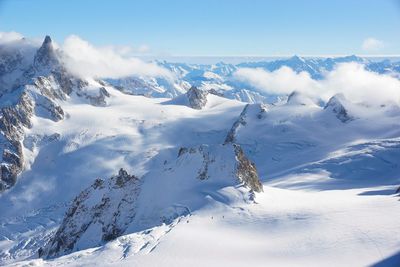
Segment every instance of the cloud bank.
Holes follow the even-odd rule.
[[[335,94],[340,93],[344,94],[349,100],[356,102],[363,102],[372,105],[377,105],[394,102],[400,105],[400,81],[397,79],[388,75],[371,72],[366,70],[362,64],[354,63],[343,63],[338,65],[334,70],[325,73],[323,79],[319,80],[313,80],[307,72],[303,72],[297,73],[288,67],[283,67],[273,72],[269,72],[262,69],[240,68],[234,74],[234,78],[253,87],[258,90],[264,93],[278,95],[284,95],[289,94],[294,91],[297,91],[315,99],[320,99],[326,101]]]
[[[14,32],[0,32],[0,44],[5,44],[17,41],[20,41],[23,37],[20,33]]]
[[[65,59],[66,67],[72,72],[77,75],[85,77],[112,78],[118,78],[130,76],[144,76],[161,77],[172,81],[174,78],[171,72],[153,63],[148,63],[133,57],[129,57],[123,56],[129,52],[127,48],[103,47],[96,47],[77,36],[73,35],[65,39],[61,49],[65,55]]]
[[[365,39],[362,44],[362,49],[367,52],[375,52],[380,50],[384,48],[384,44],[383,41],[373,38],[370,37],[370,38]]]
[[[62,60],[68,70],[75,75],[85,78],[120,78],[130,76],[142,76],[163,78],[172,83],[175,79],[174,75],[168,70],[154,63],[145,62],[132,56],[132,54],[144,54],[149,52],[150,48],[146,45],[142,45],[136,48],[129,46],[111,46],[97,47],[75,35],[71,35],[65,39],[64,43],[60,45],[53,42],[54,47],[61,50]],[[43,39],[37,39],[25,38],[22,34],[15,32],[0,32],[0,43],[2,50],[17,50],[21,53],[25,54],[29,59],[33,59],[34,54],[43,41]]]

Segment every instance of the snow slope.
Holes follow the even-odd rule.
[[[243,201],[243,191],[227,185],[216,188],[208,187],[205,191],[198,188],[191,193],[176,193],[167,206],[179,205],[186,202],[202,204],[189,212],[179,213],[166,221],[153,224],[160,215],[133,224],[123,236],[97,247],[83,250],[51,260],[35,259],[15,264],[86,266],[103,265],[123,266],[186,265],[225,265],[242,266],[246,264],[262,266],[267,262],[274,266],[366,266],[385,259],[398,251],[399,221],[393,219],[399,208],[398,197],[394,194],[400,182],[398,161],[400,140],[399,111],[394,107],[384,107],[368,112],[369,107],[360,106],[348,107],[348,112],[357,119],[343,123],[332,110],[317,106],[290,103],[278,106],[248,105],[245,110],[243,104],[221,98],[214,106],[199,110],[179,105],[165,105],[154,99],[124,95],[113,90],[108,107],[81,106],[65,107],[70,118],[52,125],[61,137],[45,155],[59,155],[51,160],[37,156],[31,171],[39,176],[24,177],[8,196],[2,196],[2,203],[14,203],[15,207],[20,207],[18,212],[30,210],[29,203],[38,207],[47,205],[43,199],[52,199],[55,203],[64,203],[76,195],[77,187],[82,189],[97,177],[106,177],[112,174],[119,165],[140,176],[155,168],[169,169],[171,157],[176,158],[179,146],[191,147],[205,143],[217,145],[225,141],[234,128],[234,142],[241,144],[249,158],[255,162],[264,185],[264,192],[255,194],[255,202]],[[45,223],[45,227],[19,221],[8,222],[8,216],[2,217],[2,236],[11,224],[15,228],[7,241],[2,241],[3,262],[11,262],[13,256],[38,258],[34,254],[26,252],[32,243],[43,244],[38,235],[59,224],[65,207],[61,205],[56,222],[48,222],[39,211],[34,219]],[[44,174],[54,175],[53,187],[28,200],[24,199],[27,189],[38,183]],[[160,195],[163,191],[144,194],[142,210],[148,212],[146,205],[165,198]],[[171,182],[159,186],[164,191],[171,186],[182,191],[186,180]],[[174,180],[188,176],[195,180],[198,174],[189,175],[174,171]],[[38,122],[31,132],[44,129],[44,121]],[[161,176],[152,171],[155,181]],[[89,129],[82,133],[83,124]],[[19,239],[16,243],[11,235]],[[82,162],[82,158],[92,160]]]
[[[78,252],[53,260],[36,259],[28,262],[36,266],[95,266],[99,264],[106,266],[239,266],[249,265],[259,266],[369,266],[395,253],[399,248],[398,238],[399,232],[398,222],[393,219],[399,208],[398,198],[393,195],[393,187],[386,187],[343,190],[317,191],[305,191],[282,189],[269,186],[264,186],[265,193],[257,196],[257,204],[247,205],[226,205],[211,198],[207,209],[176,221],[168,225],[164,225],[118,238],[104,246]],[[25,262],[15,265],[20,266],[29,263]],[[398,266],[394,264],[386,266]]]
[[[0,195],[0,264],[12,266],[188,266],[244,266],[368,266],[377,263],[395,266],[400,247],[399,195],[395,192],[400,184],[400,107],[396,104],[370,106],[363,103],[355,103],[337,94],[325,104],[297,93],[277,104],[247,104],[205,91],[211,83],[223,85],[235,66],[221,63],[211,66],[190,67],[186,64],[169,64],[170,68],[180,75],[182,84],[196,80],[201,88],[176,96],[185,91],[180,86],[174,93],[157,86],[163,81],[154,81],[151,96],[158,97],[169,91],[172,98],[151,98],[124,91],[117,84],[91,79],[84,80],[82,88],[73,87],[71,92],[51,101],[58,104],[64,115],[55,121],[39,108],[30,114],[31,127],[21,127],[24,169],[14,186]],[[290,63],[298,72],[306,68],[317,73],[323,68],[328,69],[334,62],[311,61],[296,57],[290,60],[269,63],[271,68]],[[44,78],[33,77],[42,82],[39,87],[28,87],[39,96],[44,95],[39,89],[52,93],[63,87],[53,76],[52,68],[43,70]],[[66,248],[52,251],[65,236],[75,238]],[[117,175],[121,167],[128,172]],[[358,60],[358,58],[346,58],[340,60]],[[106,208],[98,210],[104,202]]]

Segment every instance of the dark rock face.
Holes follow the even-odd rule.
[[[245,120],[248,108],[249,108],[250,104],[247,104],[244,108],[239,117],[234,123],[232,127],[228,133],[224,142],[226,144],[235,142],[235,137],[237,129],[241,126],[245,126],[246,124],[246,120]]]
[[[32,65],[36,68],[41,68],[44,66],[53,66],[59,64],[59,61],[51,39],[50,36],[46,36],[42,45],[37,52],[34,59],[34,64]]]
[[[187,92],[186,94],[189,102],[189,106],[194,109],[202,109],[207,103],[207,101],[208,91],[201,90],[196,87],[192,86]]]
[[[259,178],[255,164],[253,163],[247,158],[240,145],[236,144],[225,144],[223,145],[217,145],[216,147],[212,148],[206,145],[202,145],[198,147],[193,147],[189,148],[183,147],[179,149],[178,158],[186,154],[198,154],[202,157],[201,165],[197,172],[198,174],[197,179],[203,180],[207,180],[212,176],[212,172],[216,169],[227,168],[231,165],[232,170],[228,172],[233,174],[235,180],[241,183],[252,191],[257,192],[262,192],[263,188]]]
[[[58,256],[74,251],[80,245],[87,247],[99,245],[103,242],[111,240],[121,235],[132,221],[135,216],[136,200],[140,192],[140,180],[134,176],[129,174],[121,168],[118,174],[106,180],[96,179],[90,187],[82,191],[74,200],[66,214],[62,223],[57,232],[47,245],[39,250],[39,257],[50,258]],[[85,233],[93,231],[96,235],[85,236]]]
[[[236,172],[236,176],[243,182],[245,186],[251,189],[252,191],[257,192],[263,192],[263,188],[262,184],[259,179],[258,173],[256,167],[256,165],[247,158],[244,153],[242,149],[239,145],[234,145],[235,152],[237,163]]]
[[[218,91],[214,89],[210,89],[209,91],[208,89],[208,93],[221,97],[224,97],[224,94],[222,92],[218,92]]]
[[[24,127],[30,128],[32,126],[30,119],[33,113],[34,104],[30,96],[26,93],[23,92],[16,105],[2,108],[0,111],[0,130],[1,136],[0,150],[2,154],[2,158],[0,166],[1,173],[0,174],[0,191],[7,189],[14,185],[18,174],[22,171],[23,167],[22,141],[24,133]]]
[[[81,92],[77,92],[77,95],[82,96],[89,100],[90,103],[95,106],[104,106],[108,103],[106,103],[106,98],[109,97],[110,97],[110,95],[107,90],[103,87],[102,86],[99,90],[99,94],[95,96],[85,94]]]
[[[340,94],[334,95],[336,96],[331,97],[327,104],[325,105],[324,109],[326,110],[330,110],[335,114],[338,119],[344,123],[354,120],[354,117],[350,115],[346,108],[344,106],[342,102],[345,101],[344,96]]]

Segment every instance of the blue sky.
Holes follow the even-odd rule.
[[[15,31],[29,37],[41,37],[48,34],[60,43],[69,35],[74,34],[96,45],[126,45],[143,48],[148,47],[153,54],[165,55],[238,56],[250,55],[261,56],[288,55],[296,54],[304,55],[383,54],[400,54],[400,0],[337,0],[333,1],[311,0],[281,0],[277,1],[247,0],[135,0],[129,1],[115,0],[111,1],[99,0],[0,0],[0,31]]]

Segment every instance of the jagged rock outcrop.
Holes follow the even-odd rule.
[[[237,129],[241,126],[242,126],[246,125],[246,121],[245,119],[247,112],[248,107],[249,109],[250,104],[247,104],[244,108],[239,116],[239,117],[234,123],[232,127],[228,133],[226,137],[224,142],[225,144],[229,143],[233,143],[235,140],[235,136]]]
[[[239,183],[243,183],[244,186],[255,192],[262,192],[263,188],[259,178],[255,164],[248,159],[245,154],[240,145],[236,144],[226,144],[222,145],[216,145],[214,148],[207,145],[203,145],[196,147],[192,147],[188,148],[184,147],[180,148],[178,154],[178,158],[182,158],[186,156],[192,157],[201,156],[201,162],[197,171],[197,178],[201,180],[207,180],[214,176],[226,177],[227,180],[230,176]]]
[[[197,87],[193,86],[187,91],[187,92],[172,99],[163,103],[164,104],[171,105],[182,105],[187,106],[193,109],[201,110],[202,109],[206,106],[208,99],[209,91],[205,90],[198,89]]]
[[[15,184],[17,176],[23,169],[23,164],[22,143],[24,132],[24,127],[30,128],[32,125],[30,120],[32,116],[34,108],[34,104],[32,98],[25,92],[21,94],[21,95],[18,101],[15,105],[1,108],[0,113],[0,149],[2,156],[0,166],[1,173],[0,174],[0,191],[3,191],[9,188]]]
[[[262,119],[265,115],[267,111],[267,107],[263,104],[246,104],[246,105],[239,116],[239,118],[235,121],[227,135],[225,139],[224,144],[233,143],[235,143],[236,138],[236,134],[240,127],[244,126],[248,123],[246,121],[247,117],[249,117],[253,116],[258,119]]]
[[[242,181],[246,187],[250,188],[252,191],[257,192],[263,192],[263,188],[262,184],[259,179],[258,173],[256,167],[256,165],[252,162],[245,156],[244,152],[240,146],[240,145],[235,144],[234,146],[237,163],[236,168],[236,175],[240,181]]]
[[[106,87],[101,87],[98,92],[98,95],[92,95],[82,92],[77,92],[77,95],[85,98],[88,99],[91,104],[95,106],[105,106],[106,104],[106,98],[111,96],[110,95],[109,92],[104,88]]]
[[[202,109],[207,103],[207,97],[209,93],[208,91],[198,89],[197,87],[193,86],[187,91],[186,95],[189,103],[189,106],[194,109]]]
[[[214,89],[210,89],[209,88],[208,93],[214,95],[221,97],[225,97],[224,96],[223,92],[218,92],[218,91]]]
[[[44,67],[50,67],[50,68],[56,65],[59,65],[60,63],[55,50],[51,39],[50,36],[46,36],[41,46],[38,50],[34,58],[33,68],[40,69]]]
[[[46,246],[39,250],[39,257],[50,258],[54,257],[77,250],[80,246],[85,247],[95,246],[107,241],[114,239],[119,236],[124,232],[135,216],[136,200],[140,192],[141,181],[133,175],[129,175],[124,169],[120,169],[118,174],[106,180],[100,179],[96,179],[90,187],[82,191],[73,201],[65,216],[61,225],[53,237]]]
[[[332,111],[336,116],[338,119],[344,123],[354,120],[354,117],[350,115],[348,111],[345,107],[343,103],[346,101],[343,95],[341,94],[337,94],[330,98],[330,99],[325,106],[324,109]]]

